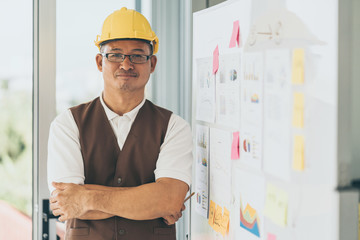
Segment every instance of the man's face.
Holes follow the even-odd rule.
[[[131,63],[129,57],[126,57],[124,61],[120,63],[116,62],[111,62],[104,56],[98,53],[96,60],[99,71],[103,73],[104,85],[105,90],[126,92],[143,94],[144,92],[145,86],[151,74],[155,69],[156,63],[157,61],[156,56],[151,56],[147,62],[139,64]],[[119,53],[127,55],[150,55],[150,47],[148,43],[138,40],[118,40],[116,41],[112,41],[104,45],[102,49],[104,53]]]

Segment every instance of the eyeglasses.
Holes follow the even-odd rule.
[[[120,63],[124,61],[126,57],[129,57],[130,62],[132,63],[139,64],[147,62],[151,56],[145,55],[135,55],[137,54],[131,55],[127,55],[119,53],[102,53],[101,55],[106,57],[110,62],[115,62]]]

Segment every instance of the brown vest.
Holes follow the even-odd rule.
[[[161,145],[163,143],[171,113],[172,112],[156,106],[147,100],[143,106],[139,111],[125,142],[122,150],[119,149],[116,137],[98,97],[96,99],[88,103],[71,108],[72,113],[79,130],[79,135],[82,155],[84,164],[85,184],[95,184],[116,187],[132,187],[156,181],[155,180],[154,172]],[[67,221],[66,232],[66,240],[84,239],[91,240],[115,240],[119,239],[134,240],[169,240],[176,239],[175,232],[175,225],[169,226],[164,223],[163,219],[146,220],[142,221],[131,220],[120,217],[112,217],[112,218],[101,220],[86,220],[72,219]]]

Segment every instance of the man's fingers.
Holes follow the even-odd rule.
[[[56,182],[52,182],[53,187],[56,187],[54,188],[62,190],[66,189],[69,185],[72,185],[68,183]]]
[[[53,195],[55,196],[51,196],[49,200],[51,204],[58,202],[57,201],[57,196],[59,195]]]
[[[163,217],[164,222],[168,225],[170,225],[168,221],[164,218]]]
[[[52,204],[57,202],[55,198],[54,197],[50,197],[49,202],[50,200],[50,204]]]
[[[51,197],[56,197],[58,194],[59,193],[63,191],[64,190],[56,189],[53,191],[52,190]]]
[[[61,213],[60,209],[54,209],[56,210],[52,210],[54,211],[52,212],[54,216],[58,216],[62,214]]]
[[[175,224],[175,221],[167,221],[167,223],[166,221],[167,225],[171,225]]]
[[[58,217],[59,221],[64,222],[67,220],[69,220],[71,217],[70,218],[68,214],[61,214],[59,218]]]
[[[175,222],[180,218],[180,214],[182,213],[178,212],[177,212],[174,217],[175,221]]]
[[[182,216],[182,212],[178,212],[176,215],[176,220],[177,222],[179,218],[180,219]]]
[[[67,220],[66,217],[62,216],[61,216],[57,219],[61,222],[65,222]]]
[[[171,225],[175,224],[176,220],[175,220],[174,216],[170,215],[165,217],[164,218],[165,222],[167,225]]]
[[[167,225],[171,225],[176,223],[182,216],[182,212],[181,211],[174,214],[175,215],[171,215],[164,217],[163,216],[164,221]]]
[[[50,203],[50,209],[53,211],[57,209],[58,209],[58,205],[56,203],[52,203],[51,205]]]
[[[184,211],[186,208],[184,204],[183,205],[181,209],[181,211]]]

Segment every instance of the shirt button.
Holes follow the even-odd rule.
[[[117,179],[118,184],[120,184],[122,180],[120,177]]]
[[[119,231],[119,235],[124,235],[125,234],[125,230],[124,229],[120,229]]]

